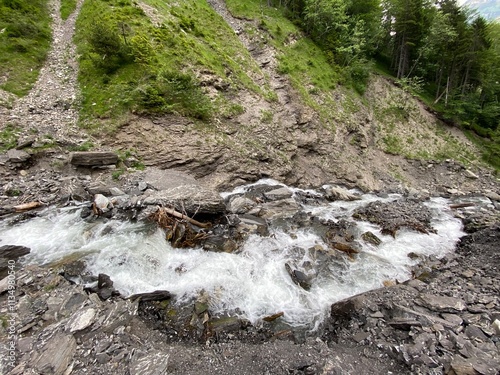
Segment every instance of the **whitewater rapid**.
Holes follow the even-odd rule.
[[[22,262],[48,265],[71,255],[85,257],[90,273],[106,273],[114,281],[114,285],[124,296],[157,290],[169,290],[181,303],[208,295],[209,307],[213,313],[233,313],[255,324],[265,317],[280,312],[284,313],[282,320],[293,326],[314,329],[324,320],[331,304],[342,299],[383,285],[384,281],[403,281],[411,277],[410,268],[417,261],[408,257],[410,253],[425,256],[442,256],[454,250],[456,243],[463,234],[460,220],[453,217],[445,198],[433,198],[425,203],[432,211],[435,234],[424,234],[408,230],[399,231],[395,238],[382,234],[376,225],[365,222],[356,222],[358,235],[370,230],[383,241],[378,247],[364,243],[362,251],[352,260],[344,256],[334,257],[329,261],[321,260],[308,250],[316,246],[329,248],[311,228],[288,229],[270,224],[270,236],[250,235],[237,253],[208,252],[200,248],[174,249],[166,242],[164,232],[150,225],[113,220],[88,222],[80,217],[81,207],[47,208],[36,217],[17,224],[0,223],[0,245],[23,245],[32,249]],[[356,208],[377,200],[389,202],[398,198],[395,194],[383,199],[366,193],[359,201],[349,202],[339,201],[318,206],[303,206],[303,210],[315,216],[336,221],[342,218],[354,221],[350,216]],[[311,288],[306,290],[295,284],[285,269],[285,263],[314,265],[315,272]],[[245,186],[223,195],[227,196],[244,191]],[[308,193],[319,194],[313,190]]]

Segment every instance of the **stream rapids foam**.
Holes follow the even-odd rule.
[[[89,269],[92,274],[104,273],[110,276],[116,288],[125,296],[137,293],[166,290],[174,294],[179,302],[185,302],[198,298],[201,294],[209,295],[209,307],[213,313],[232,313],[256,323],[267,316],[283,311],[283,320],[293,327],[317,328],[327,315],[331,304],[344,298],[383,286],[383,282],[389,280],[403,281],[411,277],[410,267],[418,261],[410,259],[409,254],[440,257],[454,250],[456,243],[463,234],[460,220],[453,217],[445,198],[433,198],[425,203],[432,211],[435,234],[423,234],[408,230],[400,230],[395,238],[381,234],[379,226],[365,222],[356,221],[359,234],[369,230],[383,240],[378,247],[363,243],[363,248],[354,261],[342,256],[322,263],[306,250],[318,245],[328,247],[311,228],[286,229],[270,224],[270,236],[251,235],[237,253],[223,253],[207,252],[200,248],[176,249],[166,242],[164,232],[143,223],[135,223],[113,220],[88,222],[80,218],[80,207],[47,208],[35,218],[14,225],[0,221],[0,245],[22,245],[31,248],[31,253],[22,259],[24,263],[50,264],[70,255],[84,255]],[[351,215],[356,208],[377,200],[389,202],[400,197],[395,194],[383,199],[366,193],[360,201],[349,202],[339,201],[319,206],[303,206],[303,210],[319,217],[336,221],[343,217],[353,222]],[[305,290],[294,283],[284,267],[285,263],[315,265],[316,275],[309,290]],[[222,195],[227,196],[244,191],[248,187],[241,187]],[[271,180],[259,182],[284,186]],[[313,194],[320,194],[309,190]]]

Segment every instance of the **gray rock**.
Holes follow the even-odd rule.
[[[465,302],[460,299],[451,297],[434,295],[430,294],[420,294],[419,297],[421,304],[431,310],[439,312],[449,312],[451,313],[465,310],[466,306]]]
[[[116,187],[111,187],[113,188],[109,188],[109,191],[111,195],[116,196],[122,196],[127,194],[120,189]]]
[[[446,313],[442,313],[441,316],[447,321],[451,323],[455,326],[460,326],[463,322],[462,318],[460,318],[460,316],[453,314]]]
[[[256,203],[250,199],[245,197],[239,196],[237,196],[230,200],[227,206],[228,211],[235,214],[241,214],[246,213],[256,205]]]
[[[23,163],[28,161],[31,157],[32,156],[23,150],[11,149],[7,151],[7,161],[11,162],[12,163]]]
[[[244,215],[239,215],[238,217],[240,221],[237,226],[237,231],[244,236],[255,233],[265,237],[269,234],[268,230],[268,226],[266,220],[249,214]]]
[[[272,201],[290,198],[294,194],[289,189],[285,187],[280,187],[282,188],[275,189],[268,192],[265,192],[264,195],[267,199]]]
[[[70,319],[66,325],[66,329],[70,332],[75,332],[83,330],[87,328],[93,324],[95,320],[97,311],[93,308],[88,308],[84,310],[76,312]]]
[[[50,338],[43,347],[40,354],[34,359],[34,366],[40,373],[44,374],[63,375],[70,364],[76,351],[77,344],[75,338],[70,334],[58,333]]]
[[[145,174],[144,179],[147,184],[155,189],[144,203],[149,204],[160,204],[166,206],[173,206],[180,212],[186,211],[188,215],[192,215],[196,213],[205,214],[222,214],[225,210],[225,205],[223,200],[217,192],[201,185],[196,179],[182,172],[170,170],[149,169]]]
[[[77,166],[96,166],[113,165],[118,162],[118,156],[113,152],[109,152],[93,151],[91,152],[73,152],[70,156],[70,164]]]
[[[300,207],[298,203],[292,198],[291,198],[270,202],[263,204],[259,216],[268,219],[284,218],[292,216],[299,211]]]
[[[382,242],[380,238],[378,237],[373,233],[369,231],[364,233],[363,233],[361,237],[367,243],[369,243],[375,246],[377,246],[381,244]]]
[[[134,356],[129,367],[130,375],[162,375],[167,374],[167,370],[169,359],[169,355],[165,353],[159,351],[155,351],[145,356],[140,357],[140,354]]]
[[[325,198],[332,201],[338,200],[349,201],[359,200],[361,198],[360,197],[351,193],[347,190],[337,186],[329,186],[325,188]]]
[[[465,176],[468,178],[473,179],[477,179],[480,177],[476,175],[476,174],[469,170],[466,170],[465,172]]]

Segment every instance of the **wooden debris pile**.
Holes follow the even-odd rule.
[[[211,223],[202,223],[191,218],[173,209],[164,207],[160,207],[157,211],[152,214],[148,217],[166,231],[166,240],[169,241],[174,248],[195,247],[202,241],[208,238],[209,234],[203,230],[211,226]]]

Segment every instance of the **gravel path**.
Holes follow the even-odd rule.
[[[51,137],[60,144],[77,143],[81,142],[84,137],[82,130],[78,128],[78,113],[77,104],[79,93],[77,78],[78,74],[78,65],[76,55],[76,47],[72,40],[75,28],[75,22],[84,0],[78,0],[75,12],[64,22],[60,17],[60,0],[51,0],[49,4],[51,11],[53,36],[52,46],[44,66],[41,70],[37,81],[30,93],[14,102],[12,109],[0,114],[0,121],[4,124],[11,123],[22,129],[20,140],[36,135],[39,139]]]

